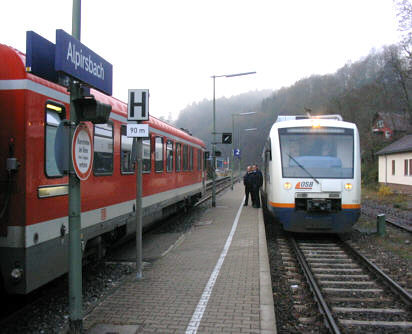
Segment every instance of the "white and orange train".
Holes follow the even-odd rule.
[[[7,293],[25,294],[41,286],[66,272],[68,267],[68,177],[60,173],[57,167],[54,150],[56,132],[58,124],[69,115],[69,96],[66,88],[27,72],[25,66],[25,55],[10,47],[0,44],[0,247],[1,285]],[[131,160],[132,140],[126,136],[127,104],[92,89],[95,99],[112,106],[109,123],[95,125],[87,123],[94,141],[93,172],[87,180],[81,182],[81,234],[86,253],[90,245],[104,247],[113,242],[135,233],[136,174]],[[195,201],[204,192],[205,176],[203,165],[205,145],[202,141],[151,116],[149,123],[150,139],[143,140],[143,228]]]
[[[361,202],[361,170],[359,134],[355,124],[342,121],[341,115],[325,115],[321,116],[280,116],[271,129],[263,153],[265,182],[262,189],[263,203],[268,209],[269,213],[280,222],[286,231],[308,233],[335,233],[342,234],[349,233],[360,215]]]

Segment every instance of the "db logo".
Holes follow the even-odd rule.
[[[295,189],[312,189],[313,185],[313,181],[307,181],[305,182],[298,182],[295,187]]]

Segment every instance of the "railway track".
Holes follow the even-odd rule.
[[[326,325],[332,333],[367,333],[371,332],[388,333],[412,332],[412,296],[386,275],[382,271],[361,255],[348,244],[335,240],[323,240],[319,241],[290,239],[288,243],[296,257],[300,268],[303,273],[321,312],[325,320]]]

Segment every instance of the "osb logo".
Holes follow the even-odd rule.
[[[313,185],[313,181],[306,181],[304,182],[299,182],[296,184],[295,189],[312,189]]]

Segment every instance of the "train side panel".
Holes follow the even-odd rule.
[[[68,177],[56,172],[54,157],[54,131],[59,120],[69,116],[69,97],[65,88],[25,72],[24,67],[24,54],[0,44],[0,57],[8,60],[6,67],[0,64],[0,209],[5,212],[0,218],[0,253],[1,275],[6,292],[25,294],[66,272],[68,267]],[[86,123],[95,140],[100,140],[99,158],[106,159],[109,164],[106,170],[94,170],[87,181],[81,181],[82,242],[85,256],[93,246],[105,246],[135,233],[135,214],[136,174],[129,163],[129,170],[124,171],[122,165],[127,163],[126,158],[130,158],[131,146],[121,132],[127,121],[127,104],[93,90],[96,99],[113,106],[109,124],[99,128],[90,123]],[[145,227],[187,205],[200,196],[203,190],[204,176],[203,168],[198,168],[197,155],[203,155],[204,142],[152,117],[149,122],[151,149],[149,154],[150,168],[143,174],[143,223]],[[176,142],[193,149],[192,169],[176,171]],[[162,168],[155,168],[155,137],[164,138],[157,164],[163,164]],[[168,140],[173,144],[173,168],[166,168],[167,154],[165,145]],[[7,158],[16,158],[19,163],[17,170],[7,171]],[[47,105],[61,108],[60,115],[51,111]],[[102,139],[98,135],[99,131],[109,135]]]

